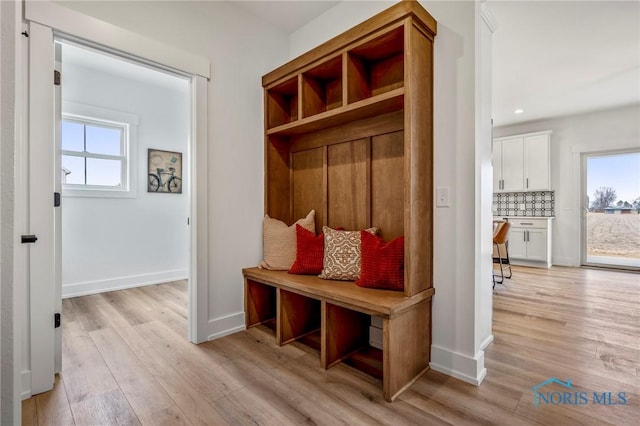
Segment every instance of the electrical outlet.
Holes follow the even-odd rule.
[[[436,190],[436,207],[449,207],[449,187],[438,187]]]

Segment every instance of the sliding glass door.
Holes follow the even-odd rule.
[[[583,204],[584,208],[583,223],[583,231],[582,264],[590,266],[598,266],[629,269],[640,269],[640,150],[599,153],[595,154],[585,154],[583,164]]]

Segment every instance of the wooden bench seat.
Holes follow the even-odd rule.
[[[431,288],[411,296],[395,291],[361,288],[348,281],[324,280],[314,276],[293,275],[283,271],[273,271],[256,268],[243,269],[245,288],[245,307],[247,328],[262,324],[274,330],[277,344],[282,345],[298,340],[319,351],[321,366],[326,369],[344,360],[354,366],[383,380],[383,396],[390,402],[428,369],[430,344],[430,319],[431,299],[435,290]],[[372,315],[382,318],[383,330],[383,347],[381,351],[369,346],[369,330]]]
[[[409,297],[398,291],[364,288],[356,286],[353,281],[341,281],[320,279],[316,276],[290,274],[285,271],[274,271],[258,268],[243,269],[243,275],[254,281],[278,287],[316,299],[328,301],[337,305],[364,313],[385,318],[400,314],[414,305],[432,297],[435,289],[432,288]]]

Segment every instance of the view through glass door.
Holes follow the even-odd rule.
[[[640,151],[612,152],[586,155],[583,170],[585,194],[584,202],[585,212],[583,227],[583,264],[591,266],[600,266],[630,269],[640,269]]]

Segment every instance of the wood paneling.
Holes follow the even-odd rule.
[[[371,156],[371,224],[380,228],[379,233],[386,241],[404,234],[404,132],[395,132],[372,137]]]
[[[337,144],[402,130],[404,125],[404,115],[402,111],[398,111],[381,115],[371,118],[360,120],[344,125],[328,128],[311,133],[303,134],[291,137],[291,151],[295,152],[323,146]]]
[[[267,137],[265,152],[265,211],[272,217],[283,221],[289,224],[293,223],[290,200],[290,155],[287,140],[276,137]]]
[[[412,25],[405,26],[407,43],[408,69],[406,73],[408,77],[404,87],[408,95],[405,100],[405,178],[416,184],[405,186],[405,285],[405,294],[411,295],[432,287],[433,237],[433,114],[432,95],[433,49],[432,42],[420,31]]]
[[[296,219],[304,217],[313,209],[316,211],[316,231],[320,231],[322,226],[325,222],[326,191],[324,175],[324,151],[323,147],[304,151],[296,152],[292,154],[292,159],[293,165],[292,169],[293,209],[293,217]]]
[[[329,146],[327,163],[328,173],[328,226],[333,228],[342,227],[348,230],[358,230],[368,228],[370,219],[369,190],[369,139],[363,139],[357,141]]]

